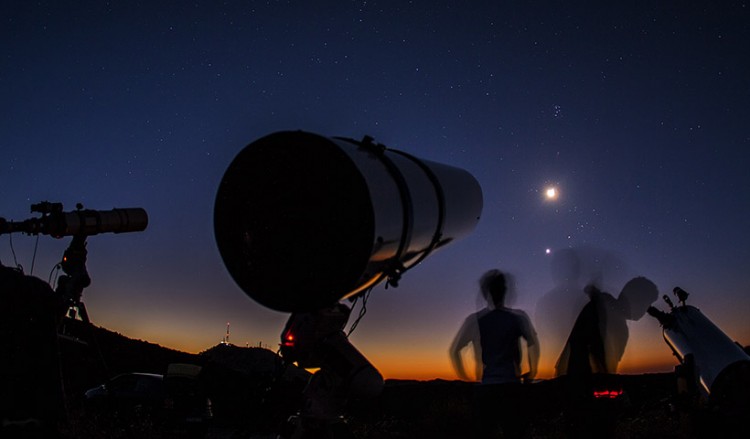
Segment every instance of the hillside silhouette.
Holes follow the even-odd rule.
[[[170,364],[181,363],[201,366],[201,383],[213,403],[214,425],[231,425],[236,428],[258,430],[272,429],[297,409],[300,402],[301,392],[309,377],[310,373],[293,365],[282,364],[280,357],[274,352],[260,347],[240,347],[225,343],[220,343],[198,354],[188,353],[164,347],[147,341],[132,339],[104,328],[72,321],[73,328],[67,328],[76,336],[60,337],[60,354],[61,372],[71,437],[95,434],[99,427],[91,424],[97,421],[87,416],[83,394],[89,389],[103,383],[119,374],[131,372],[165,374]],[[154,437],[168,437],[167,432],[161,431]]]
[[[204,367],[206,385],[214,404],[215,422],[205,437],[224,438],[254,438],[274,437],[274,432],[302,403],[301,394],[310,373],[292,366],[284,367],[276,353],[267,349],[239,347],[221,343],[198,354],[185,353],[140,340],[135,340],[100,327],[91,327],[88,346],[71,340],[61,344],[61,355],[71,422],[70,437],[121,437],[96,422],[84,413],[79,399],[85,390],[116,374],[133,371],[163,373],[170,363],[193,363]],[[474,383],[445,380],[416,381],[388,379],[382,395],[372,400],[350,402],[348,423],[358,438],[464,438],[471,427],[470,405]],[[672,401],[674,382],[672,374],[648,374],[633,376],[621,376],[625,397],[615,403],[619,412],[621,437],[646,437],[679,438],[690,437],[679,415],[673,411]],[[562,438],[560,399],[556,380],[548,380],[529,385],[529,391],[536,407],[532,432],[535,437]],[[159,431],[148,425],[138,430],[142,437],[170,437],[171,432]]]
[[[240,347],[222,342],[197,354],[182,352],[145,341],[132,339],[113,331],[75,321],[66,330],[69,335],[59,338],[59,354],[66,418],[60,432],[60,439],[87,438],[185,438],[185,432],[166,427],[156,419],[136,414],[111,416],[88,410],[83,396],[86,391],[121,373],[138,372],[164,374],[171,363],[186,363],[202,366],[201,384],[212,401],[214,417],[210,425],[197,436],[205,439],[273,438],[288,417],[294,414],[303,404],[302,392],[310,376],[308,371],[283,363],[277,352],[257,347]],[[472,423],[471,404],[475,383],[440,379],[425,381],[387,379],[381,396],[367,400],[351,400],[347,409],[347,421],[355,437],[363,439],[408,438],[466,438]],[[679,410],[681,401],[676,396],[676,380],[672,372],[640,375],[617,375],[623,394],[601,404],[602,410],[617,417],[616,438],[690,438],[713,437],[708,419],[690,417],[690,413]],[[527,395],[534,408],[531,433],[533,438],[564,438],[559,379],[537,381],[527,386]]]

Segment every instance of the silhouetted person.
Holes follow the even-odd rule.
[[[523,437],[527,430],[528,416],[521,380],[531,380],[536,375],[539,357],[539,346],[536,334],[529,318],[523,311],[507,308],[505,302],[508,291],[508,284],[506,275],[498,270],[490,270],[484,274],[480,280],[480,289],[488,303],[487,307],[467,317],[452,344],[450,351],[451,360],[459,377],[467,379],[460,352],[471,343],[475,351],[480,350],[482,367],[481,383],[476,390],[474,402],[474,427],[476,437],[496,437],[498,426],[502,429],[503,437],[510,438]],[[520,343],[524,339],[528,353],[527,357],[529,370],[526,374],[522,374],[522,351]]]
[[[553,252],[550,264],[550,273],[555,286],[538,300],[534,312],[534,324],[540,339],[544,341],[540,351],[541,364],[540,366],[545,373],[552,370],[555,360],[563,348],[577,315],[586,304],[586,298],[582,293],[584,282],[584,262],[576,249],[568,248]]]
[[[540,355],[540,371],[546,375],[554,369],[555,361],[564,347],[576,318],[587,302],[587,297],[582,292],[587,283],[597,284],[602,288],[612,283],[618,285],[627,281],[631,277],[626,275],[628,265],[615,254],[605,249],[588,246],[580,246],[555,250],[551,255],[550,272],[554,287],[546,293],[537,301],[533,317],[533,321],[539,337],[542,341]],[[603,286],[605,280],[609,283]]]
[[[588,285],[584,291],[589,297],[589,301],[578,316],[565,346],[556,364],[556,376],[564,376],[563,382],[565,395],[564,412],[569,435],[574,438],[603,437],[612,436],[616,414],[605,405],[622,390],[618,385],[615,374],[626,347],[629,335],[627,320],[637,321],[644,315],[647,309],[658,297],[658,290],[655,284],[645,277],[637,277],[628,281],[617,298],[599,290],[595,285]],[[602,401],[598,401],[595,392],[610,392],[601,394]]]

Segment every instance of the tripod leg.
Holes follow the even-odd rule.
[[[81,316],[82,321],[89,325],[90,322],[89,317],[84,304],[83,302],[78,302],[77,307],[79,312],[80,318]]]

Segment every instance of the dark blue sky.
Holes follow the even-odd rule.
[[[484,193],[484,212],[474,234],[439,251],[404,276],[399,288],[376,288],[353,340],[388,376],[417,375],[450,376],[446,349],[464,317],[477,308],[477,278],[490,267],[513,272],[518,287],[516,305],[533,315],[536,301],[553,286],[549,264],[557,249],[586,246],[601,249],[621,262],[602,279],[614,293],[632,275],[648,276],[667,294],[678,285],[692,293],[690,300],[734,338],[749,345],[750,220],[750,51],[750,6],[741,2],[627,2],[616,6],[587,2],[485,2],[483,6],[435,0],[421,1],[38,2],[4,1],[0,14],[0,140],[4,159],[0,164],[0,217],[16,220],[29,218],[29,205],[43,200],[63,202],[69,210],[79,201],[87,208],[144,207],[151,219],[146,232],[89,237],[89,267],[92,283],[83,296],[93,322],[133,337],[195,352],[218,343],[230,321],[233,342],[276,346],[286,315],[263,308],[244,295],[224,269],[213,236],[213,203],[221,177],[234,156],[249,142],[275,131],[300,129],[326,135],[359,138],[367,134],[389,147],[470,171],[480,183]],[[35,237],[16,235],[0,237],[0,260],[46,280],[68,241],[41,236],[34,260]],[[648,317],[632,324],[626,364],[674,363],[657,324]],[[561,196],[553,202],[543,200],[545,186],[557,185]]]

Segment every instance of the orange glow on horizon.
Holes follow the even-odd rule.
[[[437,379],[446,380],[460,380],[450,365],[451,364],[434,364],[430,367],[408,361],[403,361],[402,364],[395,364],[390,362],[378,363],[374,363],[385,379],[392,379],[415,380],[425,381]],[[641,364],[632,364],[625,368],[620,368],[617,373],[623,375],[637,375],[655,373],[671,373],[677,364],[675,359],[675,362],[645,362]],[[540,370],[535,378],[541,380],[547,380],[555,378],[554,370],[548,369],[546,370]]]
[[[405,357],[393,354],[368,355],[368,358],[386,379],[397,379],[426,381],[435,379],[450,380],[459,380],[447,356],[436,358],[428,352],[417,352],[412,355]],[[678,361],[668,353],[663,356],[658,356],[654,358],[646,357],[640,359],[626,358],[622,361],[617,371],[618,374],[627,375],[636,375],[654,373],[672,373]],[[553,366],[548,367],[539,369],[536,379],[545,380],[556,378]],[[474,365],[469,358],[465,363],[465,368],[471,378],[473,375]]]
[[[454,370],[447,355],[437,355],[433,352],[426,351],[407,354],[400,352],[374,352],[365,349],[360,349],[374,366],[378,369],[385,379],[429,381],[437,379],[451,381],[459,379]],[[674,357],[668,353],[657,358],[624,359],[616,373],[624,375],[636,375],[652,373],[664,373],[673,372],[674,368],[678,363]],[[177,337],[172,337],[156,340],[151,337],[128,335],[132,338],[147,340],[167,348],[194,354],[204,351],[213,346],[194,346]],[[540,368],[535,379],[546,380],[555,378],[553,367]],[[473,379],[474,366],[471,361],[466,361],[465,368]]]
[[[452,325],[443,331],[425,327],[411,332],[403,332],[396,341],[387,331],[365,330],[354,333],[350,341],[381,373],[387,379],[398,379],[427,381],[436,379],[455,380],[459,379],[452,366],[448,350],[455,330]],[[132,339],[148,341],[166,348],[193,354],[199,354],[217,345],[225,333],[226,318],[205,324],[194,322],[191,332],[186,332],[183,326],[184,322],[178,315],[156,318],[151,312],[166,306],[144,306],[137,319],[126,313],[106,314],[93,306],[89,307],[93,323],[119,333]],[[664,342],[655,325],[642,324],[631,327],[631,339],[616,373],[627,375],[673,372],[678,362]],[[279,335],[286,317],[280,314],[275,320],[261,326],[243,325],[232,320],[233,336],[237,346],[260,346],[276,352],[282,342]],[[540,358],[539,369],[536,378],[542,380],[554,378],[554,364],[558,355],[551,353]],[[475,367],[472,355],[465,351],[464,365],[466,371],[473,379]]]
[[[438,379],[443,380],[459,380],[450,361],[447,348],[442,347],[441,340],[436,340],[432,343],[406,343],[395,346],[385,346],[378,343],[369,343],[364,340],[354,340],[353,344],[381,373],[385,379],[397,379],[426,381]],[[215,343],[211,338],[205,340],[185,337],[184,333],[174,330],[167,330],[170,326],[158,326],[150,327],[145,325],[122,327],[111,325],[109,329],[120,333],[130,338],[142,340],[157,344],[163,347],[193,354],[198,354],[218,344],[218,336]],[[617,374],[632,375],[672,372],[678,363],[667,347],[662,341],[657,339],[652,348],[645,346],[626,354],[617,370]],[[541,361],[536,379],[545,380],[554,378],[554,361]],[[465,354],[464,359],[464,366],[470,377],[474,377],[475,366],[471,355]],[[278,341],[267,348],[275,351],[279,345]],[[237,346],[246,345],[242,343]]]

